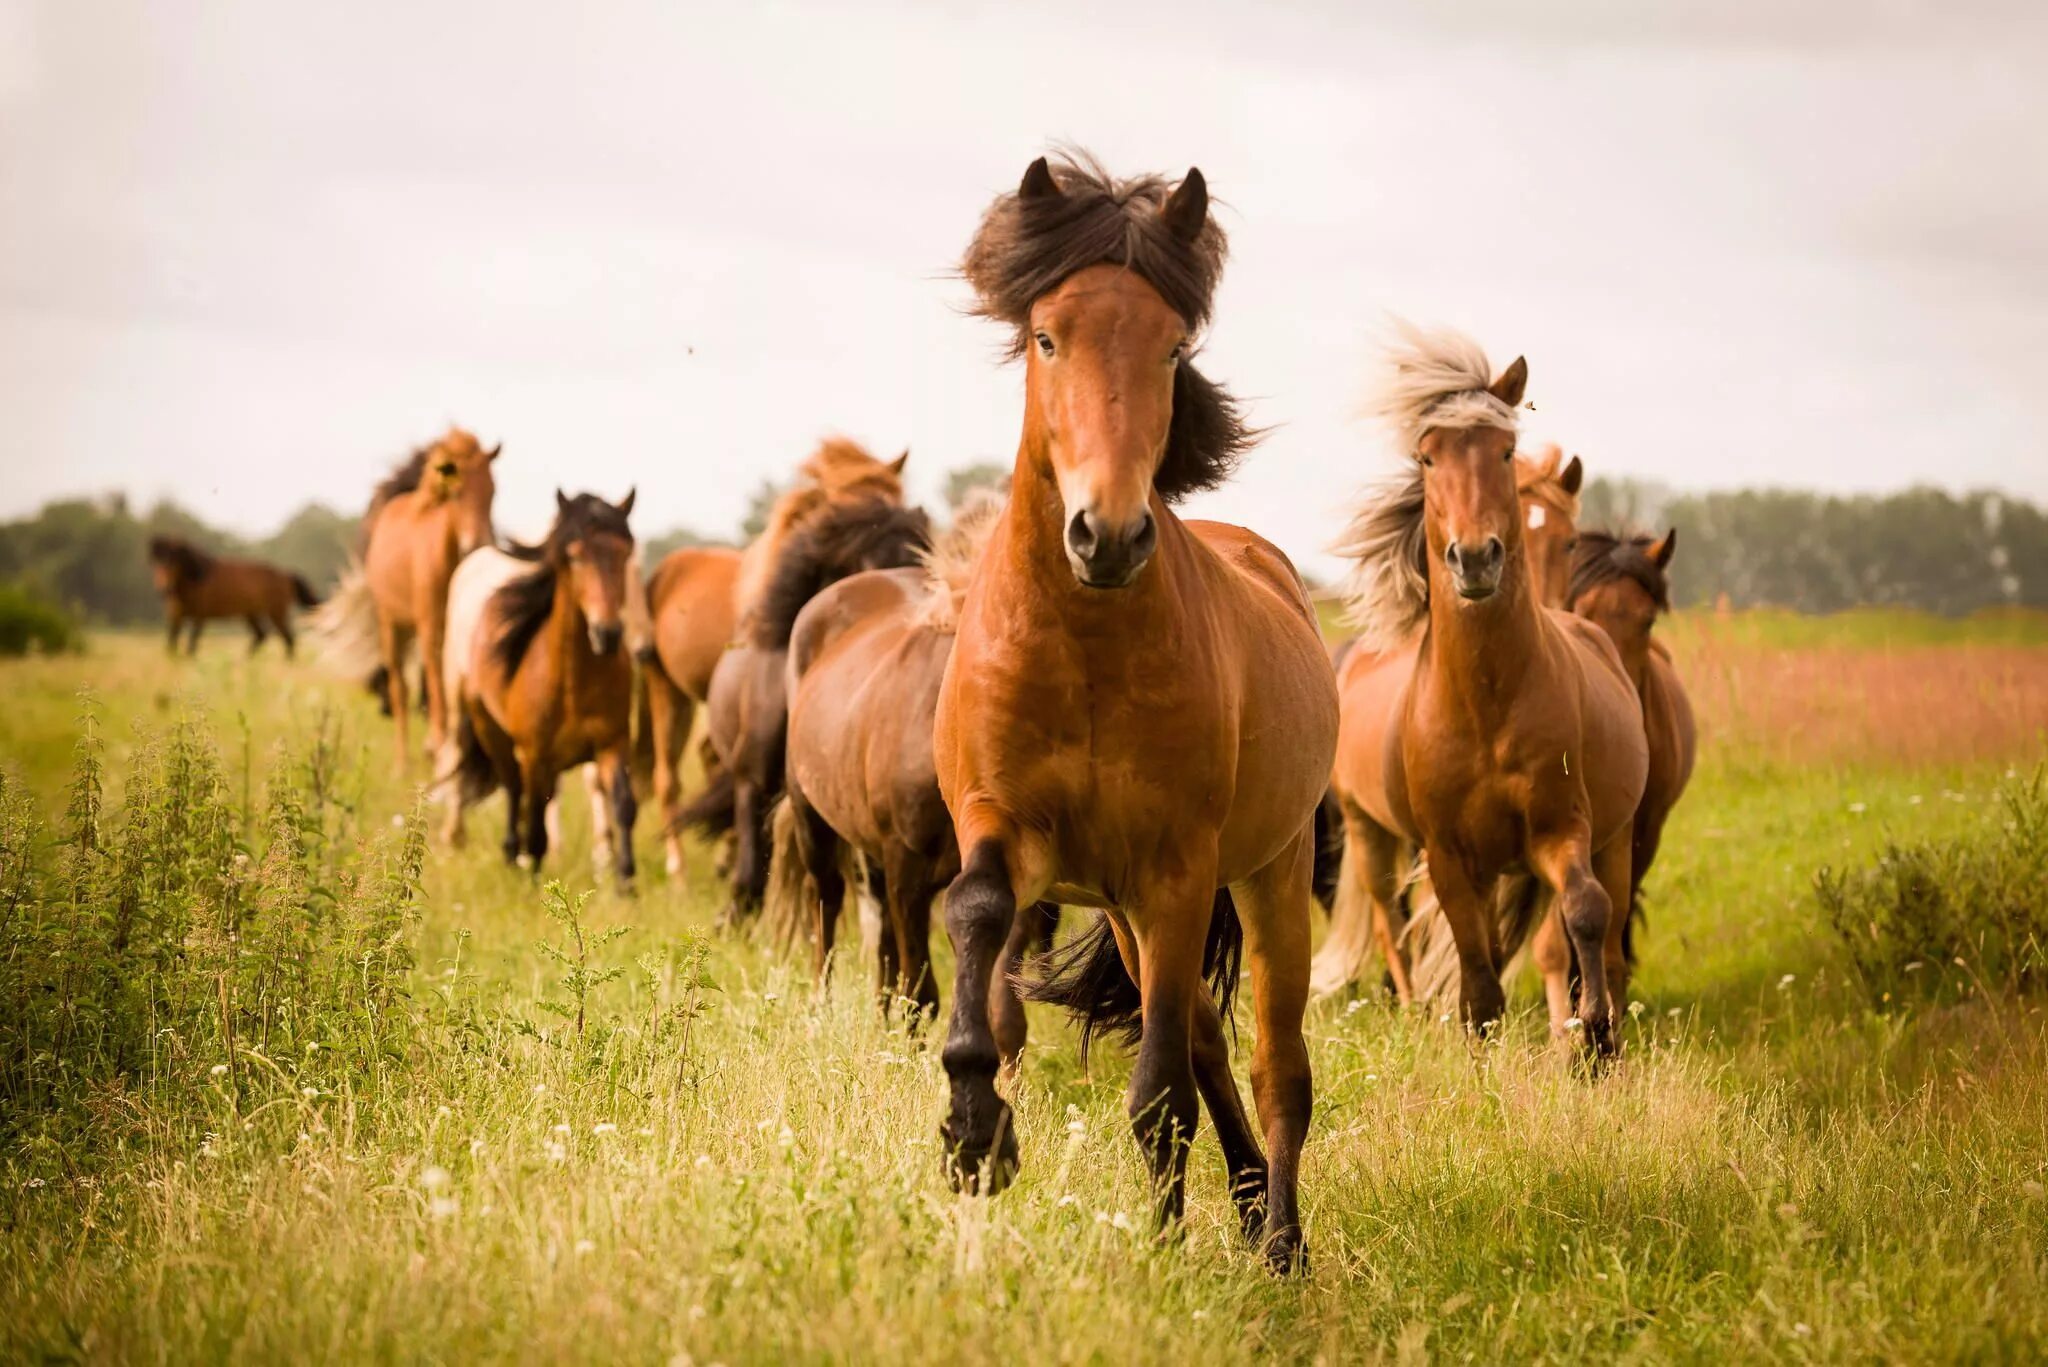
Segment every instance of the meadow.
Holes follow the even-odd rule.
[[[1891,841],[1985,841],[2037,811],[2048,742],[2048,620],[2019,613],[1956,623],[1883,612],[1828,618],[1681,613],[1667,630],[1702,715],[1703,759],[1655,870],[1622,1063],[1590,1082],[1551,1046],[1526,976],[1508,1030],[1486,1045],[1369,990],[1310,1014],[1318,1108],[1303,1171],[1310,1273],[1276,1281],[1240,1242],[1211,1137],[1196,1144],[1185,1233],[1159,1241],[1123,1109],[1127,1060],[1105,1047],[1083,1068],[1065,1022],[1037,1013],[1016,1096],[1024,1173],[997,1199],[955,1197],[942,1178],[936,1137],[945,1086],[935,1047],[874,1011],[865,964],[846,962],[823,992],[791,957],[712,926],[721,897],[704,850],[682,884],[663,877],[645,810],[638,895],[593,892],[582,794],[568,794],[558,892],[498,862],[494,802],[467,851],[440,849],[368,696],[317,671],[217,639],[193,661],[168,662],[154,637],[98,635],[85,655],[0,663],[0,911],[8,918],[0,1054],[0,1355],[10,1360],[1162,1361],[1486,1361],[1569,1358],[1943,1361],[2039,1358],[2048,1344],[2048,1025],[2036,978],[1995,979],[1964,954],[1875,981],[1815,889],[1820,870],[1881,870]]]

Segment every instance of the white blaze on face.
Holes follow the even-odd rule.
[[[1532,530],[1541,529],[1546,523],[1546,509],[1540,505],[1532,505],[1528,511],[1527,526]]]

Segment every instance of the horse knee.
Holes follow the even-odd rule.
[[[1574,867],[1567,876],[1560,900],[1563,919],[1574,943],[1579,946],[1583,959],[1591,947],[1594,957],[1602,952],[1613,909],[1605,889],[1582,868]]]

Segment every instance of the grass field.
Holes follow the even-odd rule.
[[[262,939],[193,930],[170,954],[152,1014],[126,1055],[106,1044],[125,1026],[9,1005],[55,1035],[12,1040],[0,1167],[0,1357],[109,1360],[1164,1361],[1499,1361],[1531,1358],[2013,1360],[2048,1352],[2048,1021],[2039,998],[1982,991],[1969,964],[1925,965],[1914,995],[1875,1001],[1815,902],[1816,870],[1867,864],[1890,837],[1964,834],[2000,821],[1993,793],[2048,756],[2048,631],[2037,617],[1953,624],[1864,613],[1841,619],[1680,616],[1669,632],[1703,711],[1704,759],[1651,880],[1651,921],[1621,1067],[1588,1084],[1549,1047],[1526,980],[1506,1037],[1485,1046],[1370,994],[1311,1013],[1318,1111],[1303,1169],[1311,1274],[1277,1282],[1239,1245],[1212,1139],[1197,1144],[1185,1238],[1162,1246],[1146,1226],[1147,1189],[1123,1113],[1124,1059],[1105,1049],[1083,1070],[1064,1022],[1036,1015],[1017,1100],[1025,1171],[995,1200],[954,1197],[941,1178],[936,1134],[945,1088],[935,1049],[877,1018],[855,964],[820,994],[799,965],[710,925],[718,898],[701,861],[686,891],[662,878],[645,815],[641,895],[598,894],[581,910],[584,952],[529,878],[497,864],[493,838],[424,855],[416,907],[387,934],[363,910],[403,882],[411,788],[390,776],[388,730],[356,690],[224,643],[176,665],[141,638],[99,637],[88,656],[0,664],[0,756],[16,832],[31,808],[46,824],[38,897],[21,895],[20,851],[0,848],[0,907],[43,918],[60,948],[79,809],[72,787],[82,684],[95,690],[107,831],[126,802],[164,811],[175,767],[200,765],[225,817],[188,838],[237,849],[226,894],[170,869],[139,868],[136,883],[236,898],[309,969],[270,997]],[[581,793],[564,802],[568,850],[552,870],[575,889],[590,883]],[[14,963],[0,986],[82,980],[93,965]],[[288,837],[335,881],[305,880],[276,847]],[[190,717],[204,718],[217,769],[193,758]],[[357,937],[328,954],[323,926]]]

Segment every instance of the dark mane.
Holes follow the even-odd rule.
[[[1626,580],[1634,582],[1648,593],[1659,612],[1670,611],[1667,573],[1647,554],[1657,538],[1640,533],[1623,536],[1607,530],[1580,530],[1574,543],[1567,607],[1575,606],[1580,598],[1603,585]]]
[[[1084,150],[1064,149],[1047,164],[1059,192],[1026,198],[1016,191],[1000,197],[988,208],[959,268],[978,296],[973,312],[1013,327],[1008,356],[1021,357],[1029,341],[1029,314],[1032,303],[1079,270],[1105,263],[1125,266],[1147,281],[1196,333],[1208,322],[1227,251],[1226,235],[1210,216],[1190,241],[1176,234],[1161,213],[1173,187],[1161,176],[1146,175],[1118,181]],[[1246,426],[1235,399],[1184,360],[1175,375],[1173,416],[1155,488],[1168,501],[1223,483],[1259,434]]]
[[[749,643],[765,651],[787,649],[797,615],[808,602],[830,584],[863,570],[913,567],[930,544],[930,521],[922,509],[908,509],[876,499],[833,505],[791,536],[778,555],[771,577],[754,610],[748,632]]]
[[[397,497],[415,491],[422,482],[428,460],[435,447],[432,443],[417,449],[376,486],[364,518],[365,525],[388,503]]]
[[[159,534],[151,537],[149,544],[149,554],[151,559],[170,568],[181,582],[194,582],[204,579],[211,571],[216,562],[212,555],[182,538]]]
[[[577,495],[558,508],[557,518],[545,541],[538,547],[520,547],[514,558],[533,560],[536,568],[509,581],[494,592],[488,606],[498,632],[490,645],[493,661],[509,675],[517,670],[529,648],[552,614],[558,581],[571,542],[588,535],[606,533],[632,539],[626,516],[604,500],[588,493]]]

